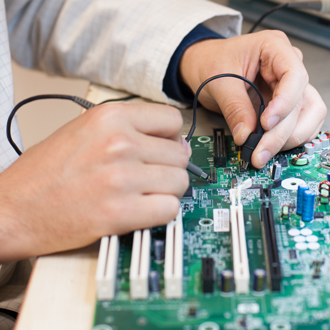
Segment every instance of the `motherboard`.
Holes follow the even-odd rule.
[[[104,237],[101,242],[97,273],[97,298],[93,330],[152,330],[156,329],[187,330],[330,330],[330,208],[329,204],[330,176],[330,162],[329,133],[321,134],[317,139],[301,148],[278,154],[261,170],[248,168],[240,158],[240,152],[230,136],[225,136],[223,129],[214,129],[214,136],[198,136],[191,139],[192,154],[191,161],[210,175],[209,182],[191,175],[189,188],[181,200],[181,208],[177,217],[166,226],[142,230],[123,236]]]

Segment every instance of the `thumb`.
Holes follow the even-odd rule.
[[[225,78],[226,81],[213,85],[210,89],[210,93],[218,104],[225,119],[232,133],[234,140],[237,145],[242,145],[251,133],[256,129],[257,119],[256,113],[246,89],[245,83],[234,78]]]

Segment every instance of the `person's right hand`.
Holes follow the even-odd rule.
[[[180,112],[169,106],[150,104],[133,105],[113,104],[95,107],[60,129],[43,142],[27,150],[16,162],[0,175],[0,195],[1,205],[0,212],[1,243],[0,263],[13,260],[85,246],[95,241],[102,236],[127,233],[133,230],[166,224],[175,217],[179,209],[179,199],[187,189],[189,181],[186,169],[189,157],[188,149],[182,145],[180,134],[182,119]]]

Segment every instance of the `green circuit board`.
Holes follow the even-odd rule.
[[[321,181],[326,181],[329,170],[320,166],[320,152],[316,152],[309,160],[309,164],[300,166],[292,164],[292,159],[296,157],[296,151],[278,155],[261,170],[242,170],[237,149],[229,136],[225,137],[226,158],[224,166],[215,168],[213,136],[192,137],[191,146],[193,151],[191,161],[209,173],[213,172],[213,184],[190,175],[191,189],[181,200],[183,220],[183,296],[179,299],[167,299],[164,295],[164,263],[154,261],[154,240],[162,240],[166,243],[166,226],[151,229],[150,269],[158,272],[160,276],[160,290],[156,292],[149,292],[147,299],[134,300],[130,298],[130,289],[129,272],[131,260],[133,234],[119,237],[120,245],[116,281],[115,296],[113,300],[97,300],[93,330],[149,330],[158,329],[181,330],[267,330],[330,330],[330,212],[329,199],[319,197],[319,185]],[[221,275],[224,270],[233,270],[231,231],[214,231],[213,209],[229,209],[231,204],[229,190],[241,184],[251,177],[254,189],[242,190],[241,202],[243,206],[244,222],[250,279],[249,289],[247,293],[236,293],[235,289],[224,292]],[[280,268],[280,290],[273,290],[269,285],[270,275],[267,266],[266,245],[269,239],[263,231],[261,217],[262,204],[271,202]],[[300,184],[302,179],[316,195],[314,209],[317,215],[312,222],[306,222],[296,213],[297,195],[296,186]],[[202,260],[206,258],[214,261],[212,273],[211,290],[206,292],[203,288]],[[256,269],[267,269],[267,282],[264,289],[256,290],[253,283]],[[281,166],[280,184],[271,186],[274,182],[272,175],[273,165],[280,161]],[[261,196],[260,184],[264,188],[270,187],[271,195]],[[313,244],[308,243],[306,236],[314,236],[310,240]],[[283,214],[283,206],[287,206],[288,213]]]

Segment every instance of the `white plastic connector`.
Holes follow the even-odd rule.
[[[118,261],[119,247],[119,240],[118,236],[114,235],[115,236],[107,237],[109,236],[102,237],[100,247],[97,268],[96,274],[97,292],[97,296],[99,300],[113,300],[115,295],[116,279]]]
[[[231,203],[230,210],[231,220],[232,242],[233,263],[235,284],[235,289],[236,293],[240,294],[244,294],[249,292],[249,285],[250,277],[246,242],[244,220],[243,210],[243,206],[241,203],[241,188],[246,189],[252,185],[252,180],[248,179],[240,186],[236,189],[230,189],[230,197]],[[237,199],[237,205],[235,204]]]
[[[130,295],[132,299],[147,299],[149,291],[148,282],[149,273],[150,265],[150,246],[151,242],[150,233],[150,229],[144,229],[143,231],[139,230],[134,232],[132,252],[130,270]]]
[[[165,297],[169,299],[178,299],[182,298],[183,294],[182,284],[183,274],[183,236],[182,213],[181,207],[175,220],[173,220],[167,225],[166,232],[166,239],[165,260],[164,269],[165,291]]]

